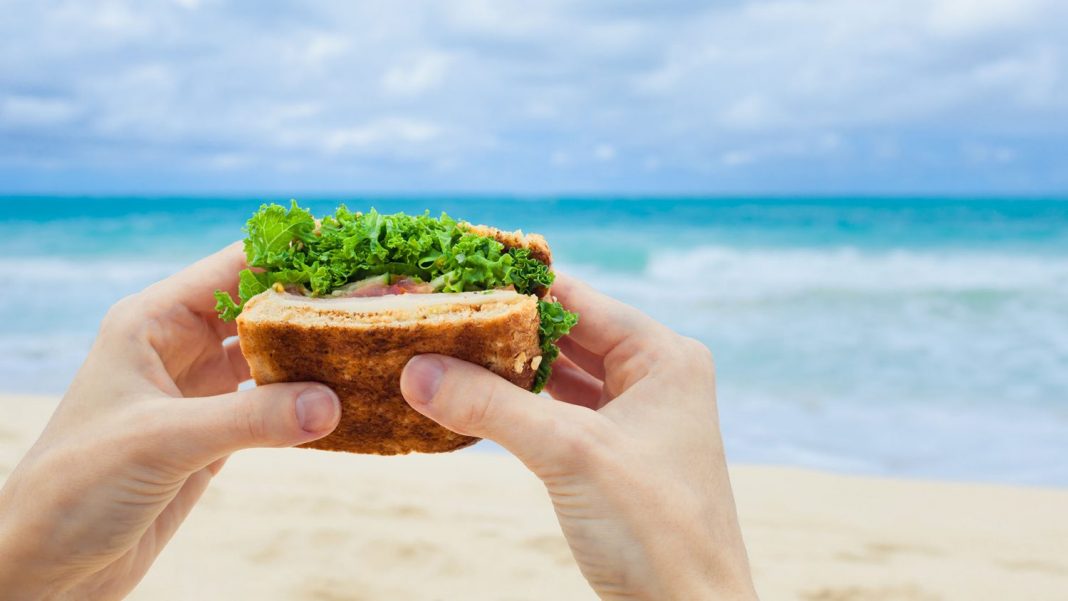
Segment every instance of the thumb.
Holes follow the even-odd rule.
[[[280,383],[265,385],[220,396],[187,399],[177,434],[171,437],[177,447],[171,450],[178,457],[183,457],[198,465],[206,465],[237,450],[254,447],[286,447],[304,443],[326,436],[337,427],[341,411],[337,395],[324,385],[315,383]]]
[[[403,371],[400,383],[402,395],[414,409],[443,426],[458,433],[490,439],[504,447],[532,468],[566,460],[577,445],[587,444],[601,416],[586,408],[559,402],[530,392],[516,386],[486,369],[461,360],[439,355],[422,355],[411,358]]]

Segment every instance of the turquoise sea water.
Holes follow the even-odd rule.
[[[880,199],[546,199],[425,197],[421,198],[300,199],[320,214],[344,199],[351,208],[441,212],[472,221],[544,233],[553,245],[558,265],[710,345],[717,358],[723,428],[732,461],[783,463],[854,472],[1068,485],[1068,202],[1049,200]],[[8,280],[0,300],[0,377],[3,391],[61,393],[90,345],[98,320],[111,302],[242,236],[240,226],[261,201],[287,199],[85,198],[31,198],[0,199],[0,254]]]

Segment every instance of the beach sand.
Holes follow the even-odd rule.
[[[510,456],[473,452],[437,456],[365,457],[305,450],[251,450],[234,456],[131,599],[153,601],[239,599],[312,601],[398,599],[475,600],[594,599],[571,559],[541,485]],[[1068,600],[1068,490],[864,478],[785,468],[739,466],[731,471],[758,588],[764,600],[795,599],[808,601]],[[0,479],[6,476],[47,420],[56,400],[42,397],[0,396]]]

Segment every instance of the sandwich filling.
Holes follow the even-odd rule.
[[[348,284],[338,288],[329,294],[330,297],[359,298],[403,294],[425,294],[435,292],[433,284],[419,281],[417,278],[405,276],[392,276],[388,274],[383,274]]]
[[[554,277],[547,263],[534,256],[531,249],[518,246],[508,248],[481,228],[475,228],[443,215],[435,219],[429,215],[381,214],[372,209],[369,213],[354,212],[341,205],[334,214],[319,221],[294,201],[288,209],[279,205],[263,205],[247,223],[244,247],[249,268],[239,274],[239,298],[235,301],[226,291],[215,292],[220,318],[229,322],[237,317],[248,300],[272,287],[313,299],[370,297],[409,294],[452,293],[513,289],[520,294],[538,295],[539,333],[542,356],[535,378],[534,391],[542,390],[551,372],[551,364],[560,353],[556,343],[577,321],[577,316],[545,296]]]
[[[508,313],[528,315],[527,309],[536,310],[536,301],[529,295],[521,295],[512,290],[439,294],[408,294],[360,297],[313,298],[274,289],[250,299],[243,310],[241,318],[254,322],[272,322],[283,321],[305,326],[325,326],[358,330],[377,325],[399,328],[445,322],[454,323],[459,320],[467,322],[494,320]]]

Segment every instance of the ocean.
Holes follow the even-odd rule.
[[[716,355],[722,428],[731,462],[786,464],[853,473],[1068,486],[1068,201],[1009,199],[880,198],[716,199],[429,197],[300,198],[303,204],[322,214],[343,201],[351,208],[448,214],[471,221],[543,233],[552,245],[558,266],[707,344]],[[263,201],[286,202],[287,198],[0,198],[0,256],[9,279],[0,300],[0,391],[61,394],[91,345],[98,321],[112,302],[237,239],[249,214]]]

